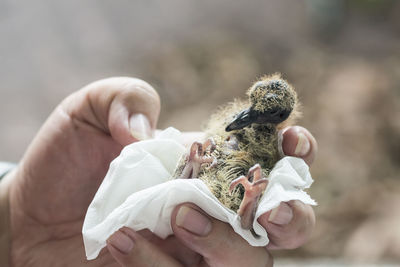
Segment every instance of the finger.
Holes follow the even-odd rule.
[[[128,228],[124,227],[112,235],[107,241],[107,248],[116,261],[122,266],[126,267],[135,266],[155,266],[178,267],[183,266],[173,258],[163,252],[157,247],[139,234]]]
[[[207,215],[199,208],[192,204],[184,204],[175,208],[172,214],[171,224],[175,236],[183,242],[187,246],[196,252],[202,255],[204,259],[204,265],[215,266],[272,266],[272,257],[266,249],[261,247],[252,247],[245,240],[235,233],[231,226],[218,220],[212,218]]]
[[[138,79],[123,77],[100,80],[90,84],[69,97],[62,103],[61,107],[72,119],[76,119],[111,135],[119,144],[125,145],[138,140],[146,139],[151,137],[156,127],[160,109],[160,100],[156,91],[147,83]]]
[[[309,238],[315,225],[315,215],[311,206],[307,205],[300,201],[295,200],[285,203],[281,203],[281,205],[269,212],[262,215],[258,218],[258,222],[266,229],[269,235],[270,242],[267,247],[270,249],[291,249],[296,248],[304,244]]]
[[[160,238],[150,231],[146,229],[147,230],[142,230],[137,232],[142,236],[148,241],[155,245],[165,253],[171,256],[176,259],[185,266],[198,266],[202,259],[201,255],[193,251],[186,246],[178,239],[173,235],[171,235],[165,239]]]
[[[318,146],[316,141],[312,134],[306,129],[300,126],[291,126],[281,130],[279,134],[282,142],[281,147],[283,154],[290,156],[294,156],[302,158],[309,165],[311,165],[315,159],[318,150]]]

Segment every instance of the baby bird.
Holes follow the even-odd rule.
[[[212,116],[208,124],[206,132],[208,138],[204,143],[196,142],[192,144],[188,154],[182,158],[175,172],[175,178],[198,178],[204,181],[211,191],[222,204],[236,212],[241,218],[241,224],[244,229],[251,229],[259,199],[266,187],[268,182],[267,176],[280,157],[278,149],[278,130],[293,123],[300,114],[298,110],[299,106],[297,95],[292,86],[282,78],[280,74],[275,74],[263,77],[249,88],[247,94],[250,98],[246,101],[236,100],[221,109]]]

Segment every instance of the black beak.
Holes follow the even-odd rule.
[[[228,124],[228,125],[225,129],[225,131],[229,132],[229,131],[242,129],[247,126],[251,125],[255,120],[256,119],[256,115],[254,111],[250,108],[242,111],[237,115],[236,116],[232,122]]]
[[[292,111],[276,109],[271,110],[267,110],[261,113],[249,108],[240,112],[234,119],[225,129],[228,133],[229,131],[242,129],[249,126],[253,123],[263,124],[270,123],[278,124],[278,123],[282,122],[288,118],[291,112]]]

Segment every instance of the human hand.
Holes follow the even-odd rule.
[[[106,173],[110,162],[119,154],[123,146],[151,135],[151,131],[155,129],[160,108],[159,96],[150,85],[138,79],[124,78],[112,78],[93,83],[68,97],[55,109],[32,142],[16,171],[11,174],[9,189],[11,230],[12,241],[11,246],[11,262],[13,266],[117,266],[114,259],[104,251],[96,261],[86,262],[81,231],[86,210]]]
[[[137,140],[133,135],[137,137],[149,135],[148,127],[154,130],[159,112],[159,99],[154,90],[146,83],[137,79],[115,78],[94,83],[67,98],[53,113],[35,138],[21,162],[16,172],[12,173],[14,177],[10,186],[10,214],[12,238],[11,259],[13,266],[60,266],[74,266],[78,265],[93,266],[116,266],[113,258],[104,250],[96,261],[86,262],[81,235],[81,228],[86,210],[105,174],[110,161],[118,154],[123,146]],[[151,239],[152,243],[170,253],[189,255],[191,260],[199,255],[185,246],[178,238],[173,236],[165,240],[160,240],[147,232],[147,238]]]
[[[128,228],[121,229],[112,235],[107,242],[107,248],[117,261],[123,266],[234,266],[272,266],[272,258],[267,249],[295,248],[304,244],[309,237],[315,225],[315,216],[311,207],[299,201],[292,201],[288,203],[283,203],[276,209],[260,216],[259,223],[266,228],[269,234],[270,242],[267,248],[255,247],[250,246],[245,240],[235,233],[230,225],[217,220],[207,215],[199,208],[192,204],[185,204],[177,206],[171,215],[171,224],[174,235],[162,240],[156,237],[149,232],[143,233],[138,233]],[[282,145],[283,152],[287,155],[302,157],[309,165],[313,162],[317,151],[317,144],[313,136],[305,128],[295,126],[284,129],[281,133],[283,138]],[[190,140],[201,140],[201,133],[186,134],[187,143],[190,144]]]

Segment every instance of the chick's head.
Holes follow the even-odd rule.
[[[280,74],[274,74],[270,76],[265,76],[251,86],[247,93],[249,97],[250,106],[236,115],[234,120],[226,127],[226,131],[241,129],[254,123],[259,124],[279,124],[287,120],[292,111],[296,109],[297,102],[297,95],[292,86],[282,78]]]
[[[285,119],[289,116],[291,112],[294,108],[297,101],[297,95],[292,86],[285,81],[279,74],[275,74],[271,76],[265,76],[260,80],[253,84],[253,86],[248,90],[248,94],[252,109],[263,116],[268,116],[272,115],[272,117],[277,116],[276,120]]]

